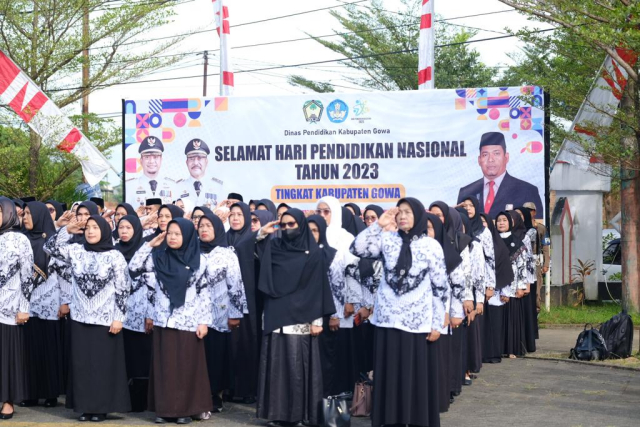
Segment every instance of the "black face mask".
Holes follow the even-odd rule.
[[[300,227],[295,227],[297,228],[289,228],[284,231],[283,236],[285,239],[290,241],[293,240],[300,235],[302,230],[301,231]]]

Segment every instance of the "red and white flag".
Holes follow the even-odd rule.
[[[432,24],[432,20],[434,8],[434,0],[422,0],[422,6],[419,41],[419,55],[418,90],[434,89],[434,47],[435,41],[434,32]]]
[[[44,145],[55,146],[60,150],[73,154],[81,164],[85,178],[91,186],[98,184],[106,174],[108,170],[112,168],[105,156],[80,132],[64,114],[42,91],[4,52],[0,51],[0,102],[6,104],[42,138]]]
[[[613,118],[617,110],[627,83],[628,73],[612,58],[607,55],[598,76],[578,112],[571,126],[570,130],[580,134],[582,141],[578,142],[570,139],[565,139],[553,163],[552,167],[558,162],[571,164],[586,172],[592,163],[600,163],[600,159],[589,155],[584,149],[583,144],[592,142],[595,135],[588,127],[595,126],[607,127],[611,125]],[[627,63],[634,66],[638,59],[638,55],[631,51],[618,48],[616,53]]]
[[[234,75],[231,69],[229,57],[229,47],[228,40],[230,33],[229,16],[228,7],[223,4],[223,0],[212,0],[213,4],[216,23],[216,29],[220,38],[220,96],[228,96],[233,94],[234,84]]]

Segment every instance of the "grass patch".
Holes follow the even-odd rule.
[[[599,324],[608,320],[616,314],[620,312],[621,308],[616,304],[610,304],[598,303],[596,304],[586,304],[582,306],[575,307],[571,306],[565,306],[551,307],[550,313],[545,311],[547,310],[542,309],[539,316],[539,322],[541,325],[552,324],[581,324],[592,323],[596,328]],[[633,325],[640,325],[640,314],[632,314]]]

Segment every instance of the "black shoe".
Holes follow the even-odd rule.
[[[8,420],[13,418],[14,412],[7,414],[0,413],[0,420]]]
[[[83,422],[89,421],[91,417],[91,414],[89,414],[83,413],[78,419],[78,421]]]
[[[166,423],[166,420],[164,418],[160,417],[156,417],[155,419],[155,423],[158,424],[162,424]]]
[[[470,379],[465,379],[463,383],[463,385],[468,386],[472,385],[472,380]]]
[[[477,379],[479,377],[475,374],[470,374],[470,377],[473,381],[473,379]]]
[[[256,401],[255,397],[249,396],[251,397],[246,397],[242,399],[242,403],[245,404],[252,404],[256,403]]]
[[[292,427],[299,423],[282,421],[278,421],[274,420],[275,421],[270,421],[265,424],[269,427]]]
[[[106,414],[93,414],[90,419],[90,421],[95,422],[100,422],[105,421],[106,417]]]
[[[451,392],[450,395],[450,404],[453,404],[455,400],[455,397],[453,392]]]
[[[192,422],[192,418],[190,417],[181,417],[177,419],[176,423],[179,424],[188,424]]]
[[[43,406],[47,408],[51,408],[56,407],[58,403],[56,398],[51,398],[53,399],[46,399],[44,402]]]
[[[451,393],[454,394],[452,395],[456,397],[458,396],[462,393],[459,391],[455,391]]]
[[[22,407],[31,407],[36,406],[38,405],[38,401],[37,399],[34,399],[30,400],[24,400],[19,403],[19,406]]]

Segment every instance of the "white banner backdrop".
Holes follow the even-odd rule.
[[[161,197],[166,202],[187,197],[197,204],[214,206],[231,192],[241,193],[245,199],[271,198],[276,204],[283,202],[305,209],[313,208],[317,199],[332,194],[344,202],[354,202],[362,206],[372,203],[388,208],[403,196],[415,196],[426,205],[438,199],[453,205],[467,195],[477,196],[482,206],[489,197],[489,181],[495,181],[491,213],[495,215],[508,204],[518,206],[528,202],[536,203],[539,218],[544,214],[545,184],[544,95],[539,87],[528,87],[303,95],[271,97],[236,97],[123,100],[126,200],[136,208],[149,197]],[[164,151],[140,162],[141,143],[150,135],[155,148],[161,145]],[[199,158],[189,163],[184,149],[194,140],[189,147]],[[480,140],[485,141],[484,154],[480,156]],[[533,99],[532,106],[525,103],[524,99]],[[205,144],[210,153],[205,157]]]

